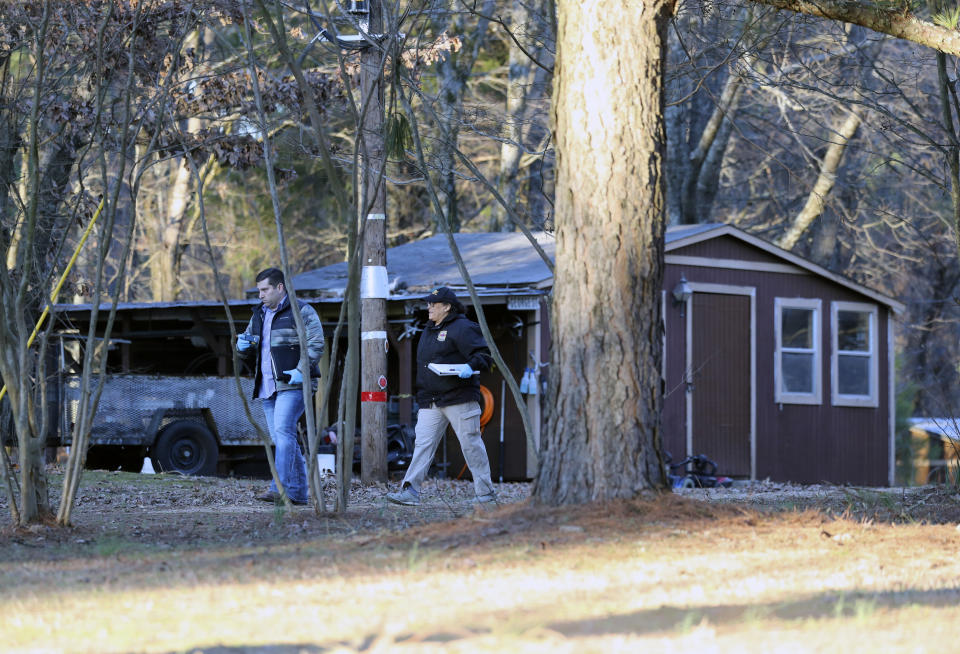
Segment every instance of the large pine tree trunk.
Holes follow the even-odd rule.
[[[665,197],[662,173],[665,146],[662,75],[665,29],[674,5],[665,1],[596,3],[580,0],[560,0],[559,5],[558,61],[554,105],[558,158],[556,214],[557,237],[548,418],[535,494],[541,503],[564,504],[633,496],[639,491],[665,484],[660,456],[661,366],[662,334],[660,303],[662,276]]]

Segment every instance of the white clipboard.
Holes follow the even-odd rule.
[[[437,375],[444,376],[459,375],[464,368],[469,364],[445,364],[431,363],[426,367]],[[473,371],[472,375],[479,375],[479,371]]]

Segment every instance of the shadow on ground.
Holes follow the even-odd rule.
[[[698,625],[704,620],[714,626],[748,623],[752,621],[774,619],[788,622],[824,619],[868,617],[878,610],[919,606],[939,608],[956,606],[960,600],[960,586],[934,590],[907,590],[876,593],[825,593],[783,603],[757,603],[734,605],[717,605],[686,608],[666,606],[655,609],[610,616],[606,618],[552,623],[547,627],[568,637],[582,635],[607,635],[628,634],[639,635],[683,629]]]

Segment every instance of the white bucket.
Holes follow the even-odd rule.
[[[318,454],[317,456],[319,469],[321,474],[331,474],[335,473],[335,454]]]

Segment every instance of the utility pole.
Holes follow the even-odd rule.
[[[369,37],[367,47],[361,51],[361,132],[360,175],[362,192],[358,219],[363,227],[361,290],[361,481],[366,483],[387,481],[386,432],[387,408],[387,337],[386,302],[389,292],[386,258],[386,204],[385,181],[381,175],[385,160],[384,131],[384,95],[381,63],[383,51],[375,44],[383,42],[384,27],[382,0],[352,1],[350,11],[357,16]]]
[[[365,483],[387,481],[386,419],[387,415],[387,334],[386,305],[389,289],[386,261],[386,188],[382,172],[385,160],[384,125],[384,98],[381,62],[383,54],[380,45],[388,41],[384,32],[382,0],[336,0],[336,4],[355,20],[360,29],[360,34],[343,35],[321,28],[312,41],[325,40],[347,50],[360,51],[361,70],[359,143],[360,147],[358,182],[360,197],[357,220],[363,231],[360,292],[361,334],[361,372],[360,376],[361,422],[361,480]],[[345,453],[345,458],[351,458],[351,453]]]

